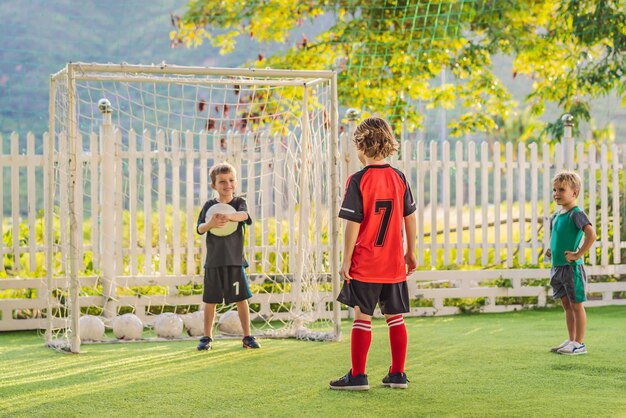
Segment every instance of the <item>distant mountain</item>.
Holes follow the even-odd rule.
[[[0,132],[4,134],[12,131],[41,133],[47,131],[49,76],[63,68],[69,62],[84,62],[148,64],[166,62],[170,64],[233,67],[238,67],[255,58],[261,52],[267,54],[290,45],[260,45],[249,39],[242,39],[236,51],[222,57],[217,50],[206,43],[195,49],[180,48],[170,49],[169,33],[171,29],[170,12],[181,12],[187,0],[111,0],[105,1],[83,0],[61,0],[47,1],[39,0],[17,1],[0,0],[0,20],[2,24],[0,32]]]

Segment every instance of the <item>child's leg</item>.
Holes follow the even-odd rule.
[[[582,344],[584,343],[586,324],[586,312],[583,303],[572,302],[570,303],[572,314],[575,319],[575,336],[572,340]]]
[[[215,316],[216,310],[216,304],[205,303],[204,314],[204,335],[212,338],[213,334],[213,324]]]
[[[576,319],[572,305],[569,300],[567,296],[563,296],[561,299],[563,308],[565,313],[566,321],[567,328],[570,341],[575,341],[577,337],[576,330]]]
[[[251,335],[250,326],[250,321],[249,308],[247,300],[246,300],[236,302],[237,311],[242,327],[244,337]]]
[[[389,328],[389,335],[392,359],[391,367],[389,373],[403,373],[405,364],[408,340],[406,328],[402,314],[397,314],[395,315],[385,315],[386,321]]]
[[[355,317],[351,333],[351,351],[352,373],[353,376],[365,373],[367,357],[371,342],[372,337],[371,324],[372,316],[362,313],[359,307],[355,305],[354,309]]]

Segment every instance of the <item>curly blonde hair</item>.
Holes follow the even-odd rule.
[[[231,173],[236,177],[237,176],[235,168],[230,164],[226,162],[222,162],[216,164],[210,168],[209,173],[213,185],[217,184],[216,183],[217,175],[222,174],[226,174]]]
[[[566,184],[576,191],[580,191],[581,187],[582,181],[580,177],[576,172],[570,171],[563,171],[556,174],[552,180],[552,184],[555,185]]]
[[[397,151],[399,146],[394,137],[392,129],[389,123],[384,119],[377,117],[369,117],[362,121],[355,130],[353,140],[357,149],[362,151],[368,158],[385,158],[393,154]]]

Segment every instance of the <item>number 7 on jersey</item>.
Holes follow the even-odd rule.
[[[384,246],[384,244],[392,212],[393,212],[393,200],[375,200],[375,215],[382,215],[375,243],[375,246],[380,247]]]

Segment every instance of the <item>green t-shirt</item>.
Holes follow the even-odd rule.
[[[583,259],[581,258],[572,263],[568,263],[565,257],[565,251],[569,251],[576,252],[584,235],[583,230],[585,226],[591,224],[585,213],[577,207],[575,207],[568,211],[563,213],[558,213],[553,216],[551,226],[551,238],[550,245],[552,261],[552,266],[561,266],[571,264],[583,264]]]

